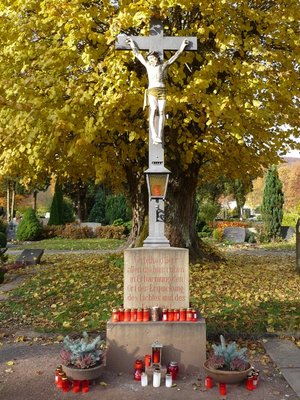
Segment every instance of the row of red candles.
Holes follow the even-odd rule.
[[[251,391],[257,388],[258,383],[259,379],[259,371],[256,371],[253,369],[248,376],[246,382],[246,388]],[[211,389],[213,386],[213,380],[211,377],[207,376],[205,379],[205,385],[206,389]],[[219,383],[219,391],[221,395],[226,395],[226,384],[224,383]]]
[[[125,309],[119,308],[121,309],[114,308],[112,312],[112,322],[146,322],[150,321],[150,309],[146,308],[140,309],[142,308],[134,309]],[[198,320],[197,310],[190,308],[186,309],[162,309],[162,315],[160,320],[165,321],[189,321],[192,322]]]
[[[64,392],[69,392],[72,388],[72,391],[76,393],[80,392],[81,389],[82,393],[87,393],[89,390],[89,381],[87,380],[73,380],[71,381],[66,375],[61,366],[56,367],[55,376],[55,383],[57,387],[58,388]]]

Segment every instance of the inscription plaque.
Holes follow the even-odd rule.
[[[189,291],[188,250],[179,248],[141,248],[124,250],[124,307],[128,308],[151,307],[156,306],[170,308],[188,307],[189,303]]]

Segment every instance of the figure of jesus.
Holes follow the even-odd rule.
[[[164,63],[161,62],[158,52],[153,51],[147,54],[146,60],[141,54],[135,42],[130,37],[126,41],[130,46],[135,56],[145,67],[147,71],[149,84],[148,85],[147,93],[150,110],[149,115],[149,123],[151,135],[154,144],[162,143],[162,139],[165,117],[166,95],[166,90],[164,81],[167,74],[168,67],[175,61],[189,44],[189,40],[184,39],[178,51]],[[158,126],[156,130],[155,126],[155,118],[156,112],[158,115]]]

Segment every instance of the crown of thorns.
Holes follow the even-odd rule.
[[[159,52],[155,51],[151,51],[147,54],[147,58],[150,56],[154,56],[159,59],[160,59],[160,55]]]

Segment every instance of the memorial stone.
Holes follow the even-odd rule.
[[[29,265],[34,265],[39,264],[44,251],[43,249],[25,249],[17,259],[15,263]]]
[[[295,233],[295,231],[294,227],[288,226],[281,226],[281,238],[284,240],[288,240],[292,239]]]
[[[245,242],[246,236],[246,229],[242,227],[227,227],[225,228],[224,229],[224,239],[234,243],[241,243]]]

